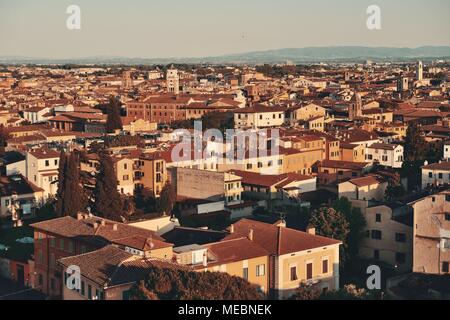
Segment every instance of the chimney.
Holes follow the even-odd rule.
[[[232,234],[234,233],[234,226],[235,225],[231,224],[229,229],[229,233]]]
[[[315,235],[316,233],[315,227],[308,227],[307,229],[307,233],[311,235]]]
[[[251,241],[253,241],[254,230],[252,229],[250,229],[248,233],[248,239]]]
[[[93,228],[96,229],[100,226],[99,225],[96,221],[93,225]]]
[[[118,230],[118,226],[115,222],[115,224],[113,224],[113,231],[117,231]]]
[[[106,224],[105,220],[101,220],[101,226],[104,226],[102,227],[106,226]]]
[[[77,220],[83,220],[84,218],[84,214],[80,212],[78,212],[77,215]]]

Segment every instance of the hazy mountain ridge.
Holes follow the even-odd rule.
[[[416,58],[450,58],[450,46],[424,46],[416,48],[376,47],[352,46],[336,46],[334,47],[320,47],[288,48],[240,53],[212,57],[146,58],[136,58],[105,56],[99,56],[80,58],[53,59],[12,56],[0,56],[0,63],[26,63],[49,64],[53,63],[60,64],[72,63],[77,64],[154,64],[181,63],[280,63],[288,61],[302,63],[324,61],[351,61],[364,59],[385,60],[408,60]]]

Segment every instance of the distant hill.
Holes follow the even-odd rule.
[[[414,48],[376,47],[352,46],[337,46],[335,47],[320,47],[288,48],[272,50],[241,53],[211,57],[147,58],[135,58],[106,56],[102,56],[68,59],[47,59],[27,57],[0,56],[0,63],[8,63],[63,64],[125,64],[129,65],[144,64],[194,63],[246,63],[250,64],[269,63],[282,63],[287,61],[291,61],[295,63],[322,62],[334,61],[339,62],[346,62],[370,59],[377,61],[408,61],[414,59],[450,59],[450,46],[426,46]]]
[[[284,62],[288,60],[295,62],[312,62],[323,61],[346,60],[365,59],[388,60],[397,60],[419,58],[445,58],[450,57],[450,46],[443,46],[437,47],[431,46],[427,46],[416,48],[371,47],[353,46],[342,46],[338,47],[317,47],[295,48],[289,48],[274,50],[251,52],[240,54],[228,55],[216,58],[231,61],[229,60],[263,62]]]

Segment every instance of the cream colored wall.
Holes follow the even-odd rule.
[[[393,266],[397,266],[399,271],[407,271],[412,269],[412,227],[403,224],[391,219],[392,215],[392,210],[386,206],[370,207],[363,211],[367,223],[366,230],[377,230],[382,231],[382,240],[371,239],[371,236],[365,238],[361,241],[359,253],[361,257],[367,258],[369,259],[374,258],[374,250],[379,250],[380,256],[380,260],[385,262]],[[396,253],[405,253],[406,260],[404,264],[400,264],[396,262]],[[396,233],[402,233],[406,235],[406,243],[396,242]],[[376,214],[381,214],[381,222],[376,222]]]
[[[435,274],[440,274],[442,270],[442,262],[450,262],[450,250],[440,249],[440,239],[450,238],[450,221],[445,220],[445,213],[450,211],[450,196],[448,201],[445,193],[426,197],[418,201],[413,204],[414,214],[414,231],[413,254],[413,271]]]
[[[116,162],[115,166],[118,183],[117,189],[120,193],[123,188],[124,194],[129,194],[134,195],[134,172],[133,167],[134,161],[127,158],[123,158]],[[129,179],[124,179],[126,175]]]
[[[173,256],[173,247],[167,247],[165,248],[157,249],[149,251],[146,254],[148,258],[154,258],[158,259],[171,260]]]
[[[237,276],[243,278],[243,273],[244,265],[247,264],[248,270],[248,280],[251,284],[255,284],[261,288],[263,292],[267,293],[268,289],[269,260],[268,256],[259,257],[230,263],[228,263],[221,267],[219,266],[214,266],[203,269],[200,271],[206,271],[217,272],[221,270],[232,276]],[[262,276],[256,276],[257,265],[265,265],[265,274]]]
[[[314,104],[310,104],[306,106],[301,108],[294,111],[294,118],[297,120],[307,120],[314,117],[321,116],[325,117],[326,113],[326,110],[322,107],[318,106]]]
[[[322,160],[322,150],[318,149],[317,150],[305,151],[293,154],[285,154],[283,157],[283,173],[298,173],[307,175],[312,173],[312,166],[318,161]]]
[[[286,298],[295,292],[302,282],[306,281],[307,273],[306,267],[308,263],[313,263],[313,280],[318,282],[314,284],[316,286],[321,290],[325,288],[332,290],[339,288],[339,245],[332,245],[332,246],[316,248],[311,250],[288,254],[278,257],[278,269],[279,267],[278,278],[276,284],[276,289],[278,289],[280,298]],[[294,281],[290,281],[290,272],[291,266],[296,266],[298,279]],[[322,261],[328,258],[328,273],[324,274],[322,272]]]

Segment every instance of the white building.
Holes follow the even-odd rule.
[[[448,161],[430,164],[426,161],[422,169],[422,190],[428,186],[435,185],[444,185],[450,183],[450,162]]]
[[[26,178],[38,187],[44,189],[44,199],[55,195],[57,191],[57,185],[60,153],[54,150],[42,149],[35,149],[37,150],[32,150],[26,153]]]
[[[235,129],[247,129],[251,128],[256,129],[265,128],[278,127],[284,124],[285,120],[285,108],[280,106],[269,107],[262,105],[255,105],[255,106],[244,108],[237,110],[234,114],[234,125]]]
[[[367,147],[366,154],[366,160],[372,162],[376,162],[383,166],[395,168],[401,168],[403,163],[404,148],[400,145],[394,144],[375,143]]]
[[[33,107],[23,111],[23,118],[32,124],[44,122],[46,122],[48,118],[52,116],[50,113],[51,108],[47,107]]]
[[[444,147],[444,158],[445,160],[449,160],[450,158],[450,141],[446,141],[448,142],[445,142]]]

